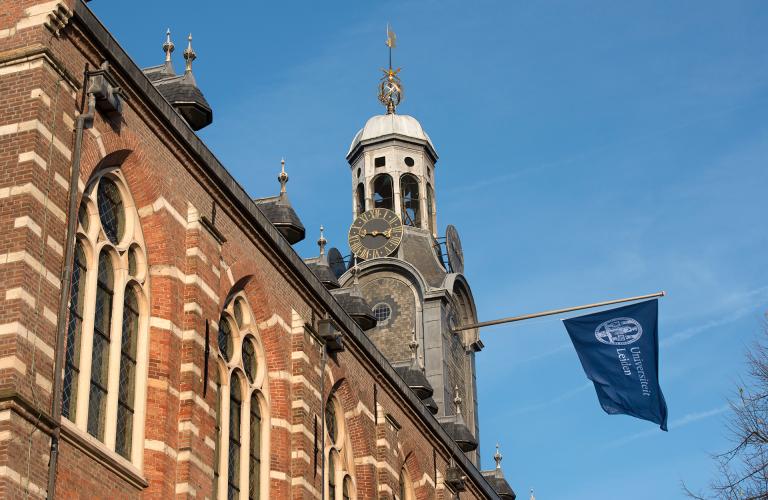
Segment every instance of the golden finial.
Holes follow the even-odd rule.
[[[289,177],[285,170],[285,160],[283,157],[281,160],[281,172],[278,176],[278,180],[281,185],[281,194],[286,193],[286,185],[289,179]]]
[[[174,51],[175,47],[170,37],[170,30],[168,27],[166,34],[166,39],[162,47],[165,53],[165,62],[170,64],[171,60],[171,53]]]
[[[394,70],[392,67],[392,49],[396,47],[396,35],[388,23],[387,25],[387,39],[385,43],[389,50],[389,65],[388,69],[382,69],[384,75],[381,79],[379,86],[378,100],[387,108],[387,114],[394,114],[397,106],[399,105],[402,99],[403,87],[398,75],[400,68]]]
[[[324,228],[321,224],[320,229],[320,236],[317,242],[318,245],[320,249],[320,256],[323,256],[325,253],[325,247],[327,243],[327,241],[325,237],[324,236]]]
[[[195,52],[192,48],[192,37],[191,32],[188,37],[188,46],[183,53],[186,63],[186,67],[185,71],[190,74],[192,70],[192,63],[197,57]]]

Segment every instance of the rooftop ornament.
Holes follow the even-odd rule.
[[[396,47],[396,36],[388,23],[387,28],[387,37],[386,44],[389,50],[389,65],[388,69],[381,69],[384,74],[380,81],[378,96],[379,101],[387,108],[387,114],[394,114],[403,97],[403,89],[402,84],[398,75],[402,68],[393,69],[392,64],[392,49]]]

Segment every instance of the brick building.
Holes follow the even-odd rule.
[[[403,241],[392,253],[346,264],[321,238],[321,256],[303,261],[291,247],[306,233],[287,196],[285,171],[278,196],[253,200],[193,132],[211,122],[213,113],[193,78],[191,41],[184,53],[186,71],[176,76],[171,60],[173,43],[167,39],[165,64],[141,71],[82,1],[4,0],[0,2],[0,497],[115,498],[454,498],[515,498],[500,469],[483,473],[478,470],[474,353],[483,346],[475,334],[452,335],[450,326],[475,320],[471,292],[457,265],[458,238],[449,246],[450,266],[434,250],[436,209],[429,184],[438,155],[415,119],[391,113],[372,119],[355,139],[347,157],[353,174],[353,216],[378,208],[396,212]],[[380,173],[402,177],[400,162],[416,164],[411,183],[395,181],[388,204],[381,204]]]

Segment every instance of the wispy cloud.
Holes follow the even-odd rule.
[[[510,416],[519,415],[543,409],[554,405],[588,389],[593,386],[592,382],[588,382],[578,387],[563,393],[549,400],[539,403],[516,409],[508,414]]]
[[[708,330],[731,323],[753,312],[760,307],[765,307],[768,296],[768,286],[755,289],[736,295],[729,297],[728,301],[733,304],[742,304],[733,311],[720,317],[682,330],[660,341],[660,346],[664,347],[668,347],[690,339]]]
[[[678,419],[672,421],[667,425],[670,430],[681,428],[695,422],[715,416],[724,413],[730,409],[730,405],[726,404],[719,407],[699,412],[695,412],[689,413]],[[613,441],[605,445],[606,448],[618,447],[639,439],[655,435],[659,435],[661,431],[657,429],[649,429],[651,430],[635,433]]]

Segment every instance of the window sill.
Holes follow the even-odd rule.
[[[149,484],[140,471],[131,463],[123,457],[111,450],[107,449],[105,445],[100,441],[76,427],[74,423],[65,418],[61,418],[61,434],[63,439],[77,448],[138,489],[142,489],[147,488]]]

